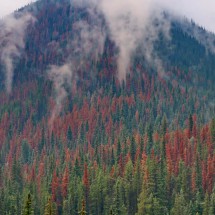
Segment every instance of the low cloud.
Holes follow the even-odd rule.
[[[55,118],[59,115],[62,110],[62,106],[67,96],[69,90],[71,89],[73,72],[72,69],[72,65],[70,64],[64,64],[66,65],[59,66],[51,65],[48,71],[48,76],[49,78],[53,83],[54,88],[55,106],[52,112],[49,124],[52,125]]]
[[[137,1],[129,0],[102,0],[99,6],[104,15],[109,28],[110,32],[111,39],[115,42],[116,45],[119,50],[118,63],[117,61],[118,69],[118,76],[120,80],[125,80],[130,64],[131,56],[137,47],[141,40],[146,26],[149,20],[151,8],[151,4],[149,0],[135,0]]]
[[[12,90],[12,85],[14,73],[14,60],[19,58],[21,55],[21,53],[25,46],[25,32],[30,22],[34,22],[36,20],[29,14],[22,14],[24,15],[18,14],[14,14],[4,18],[0,23],[0,46],[1,50],[0,57],[2,63],[4,67],[5,75],[5,85],[7,93],[10,94]]]
[[[195,24],[190,25],[192,24],[186,19],[179,18],[177,19],[181,24],[182,28],[184,31],[185,32],[192,37],[193,37],[201,44],[205,47],[207,51],[209,51],[214,54],[215,54],[215,36],[213,33],[209,32],[208,32],[203,28]]]
[[[103,53],[106,36],[106,32],[104,28],[100,14],[96,9],[95,5],[90,3],[87,8],[87,11],[89,15],[89,20],[84,20],[76,21],[74,24],[73,22],[71,39],[68,42],[66,49],[69,54],[67,57],[66,62],[63,66],[51,65],[48,71],[48,76],[51,81],[53,81],[55,94],[54,94],[56,105],[51,115],[50,124],[52,125],[55,119],[62,111],[63,103],[66,98],[71,91],[72,87],[73,80],[79,78],[79,71],[85,70],[90,73],[90,68],[86,68],[86,64],[90,65],[94,62],[97,62],[99,58]],[[86,7],[86,1],[72,1],[72,4],[78,7]],[[61,52],[63,50],[58,50]]]
[[[162,6],[156,5],[156,1],[144,0],[101,0],[98,5],[98,6],[104,15],[109,28],[111,38],[115,43],[119,51],[117,63],[118,69],[118,77],[120,81],[125,80],[130,67],[132,63],[131,61],[132,57],[135,53],[137,48],[141,46],[141,48],[147,62],[153,65],[160,73],[164,73],[163,69],[162,62],[155,53],[154,46],[155,41],[159,39],[159,34],[162,33],[169,40],[170,22],[168,19],[165,19]]]

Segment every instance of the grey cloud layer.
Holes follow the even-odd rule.
[[[12,89],[12,84],[14,72],[14,58],[19,58],[21,54],[22,49],[25,47],[25,31],[29,23],[34,21],[34,18],[29,14],[23,14],[25,15],[20,15],[19,18],[15,18],[15,15],[11,15],[2,20],[0,24],[0,45],[1,49],[0,58],[5,68],[4,67],[5,73],[5,85],[7,93],[10,94]]]

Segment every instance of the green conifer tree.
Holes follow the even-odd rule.
[[[27,197],[27,200],[26,200],[23,212],[23,215],[33,215],[32,203],[31,194],[29,193]]]
[[[80,212],[77,213],[81,215],[86,215],[87,214],[86,209],[86,205],[84,200],[82,200],[82,207]]]
[[[203,215],[209,215],[210,207],[210,199],[208,193],[206,193],[203,205]]]
[[[134,137],[132,136],[131,140],[130,151],[131,160],[134,165],[135,162],[136,149],[136,145]]]
[[[51,199],[51,197],[49,197],[47,204],[45,206],[45,211],[44,215],[56,215],[56,209],[54,204]]]
[[[182,190],[181,190],[179,194],[176,195],[175,200],[173,207],[171,211],[171,215],[187,215],[191,214],[191,210],[189,202],[187,202],[184,196],[184,194]]]

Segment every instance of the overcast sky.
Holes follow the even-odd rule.
[[[6,15],[23,6],[28,4],[29,3],[35,1],[33,0],[0,0],[0,17],[2,17]]]
[[[156,0],[162,3],[164,6],[174,11],[180,15],[185,16],[191,19],[192,19],[198,24],[215,33],[215,0]]]
[[[187,17],[191,19],[191,18],[198,24],[199,24],[209,30],[215,32],[215,0],[150,0],[152,1],[156,1],[166,7],[174,11],[179,14]],[[11,12],[35,0],[0,0],[0,17],[2,17]]]

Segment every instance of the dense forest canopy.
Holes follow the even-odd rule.
[[[169,23],[170,38],[167,38],[162,30],[154,40],[147,38],[153,46],[152,59],[147,56],[144,44],[135,48],[124,80],[119,80],[117,59],[120,51],[110,34],[105,16],[86,7],[75,6],[66,0],[41,0],[17,11],[8,31],[0,30],[0,53],[1,57],[0,74],[0,215],[17,214],[71,214],[160,215],[165,214],[182,215],[195,214],[211,215],[215,214],[215,103],[215,56],[209,42],[215,40],[215,36],[202,28],[187,20],[179,21],[166,12],[162,14],[162,19]],[[11,89],[6,93],[7,77],[8,61],[13,68]],[[19,20],[20,14],[26,14],[24,21]],[[152,24],[160,27],[157,17]],[[22,29],[14,30],[19,25]],[[208,38],[203,41],[199,38]]]

